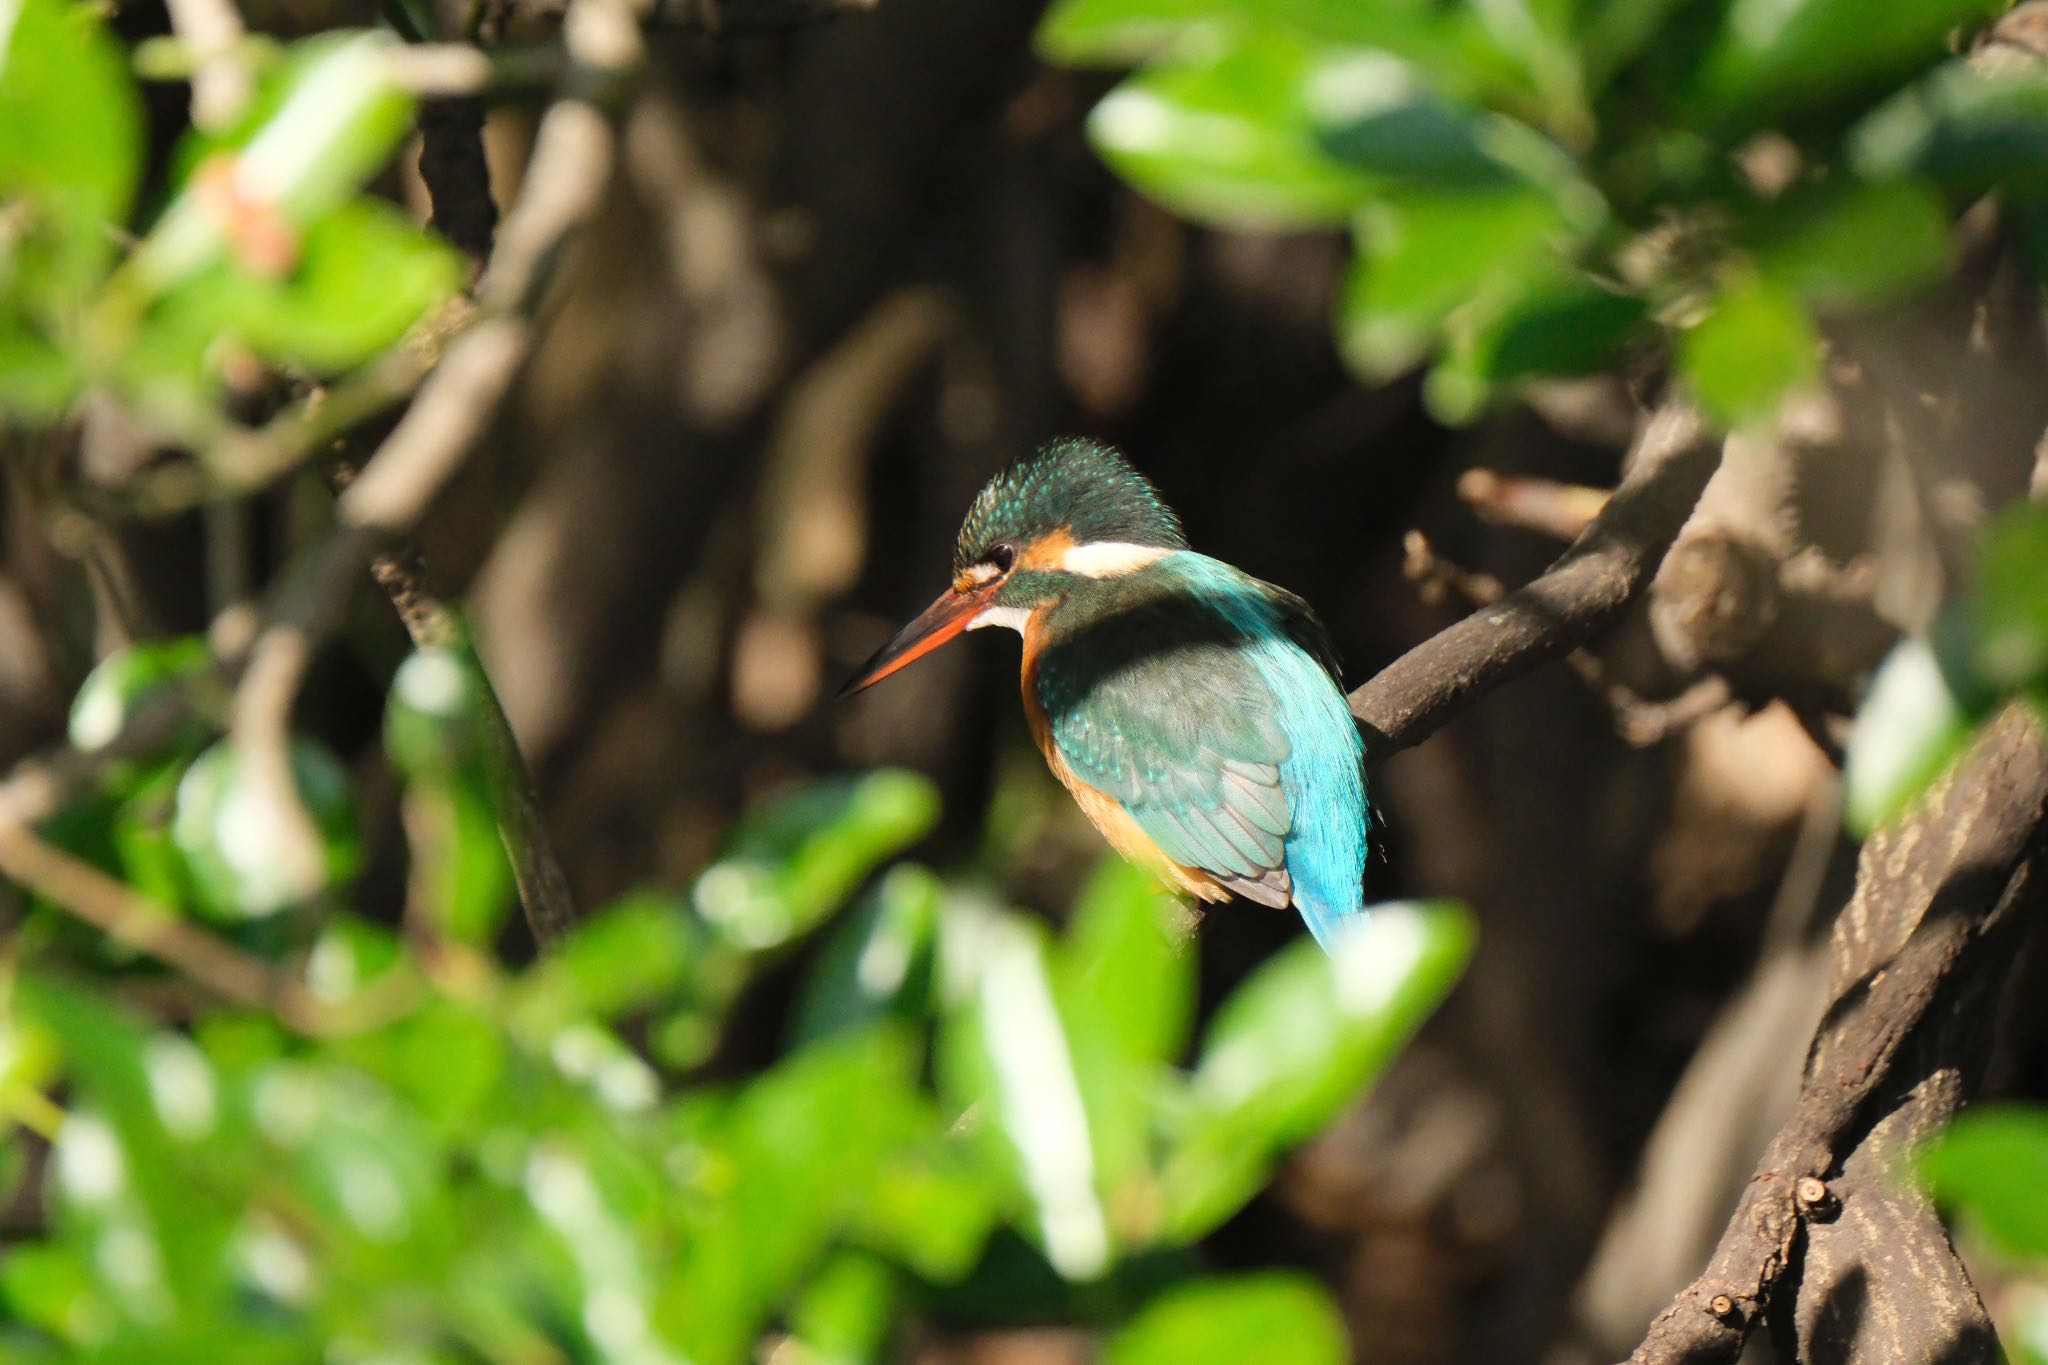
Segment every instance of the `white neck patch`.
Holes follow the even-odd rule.
[[[1026,608],[1014,606],[990,606],[979,612],[968,624],[966,629],[973,630],[993,626],[1009,628],[1023,635],[1032,613]]]
[[[1096,542],[1066,547],[1058,565],[1063,571],[1088,578],[1110,578],[1133,572],[1157,561],[1173,551],[1159,547],[1123,542]]]

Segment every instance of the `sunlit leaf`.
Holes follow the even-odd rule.
[[[852,780],[814,782],[770,802],[749,816],[733,839],[729,853],[700,876],[692,895],[697,912],[736,947],[754,952],[777,947],[814,929],[882,862],[928,832],[938,817],[938,795],[928,779],[899,770],[880,770]]]
[[[767,1314],[791,1294],[860,1204],[861,1194],[892,1148],[917,1129],[921,1113],[913,1088],[915,1057],[905,1036],[887,1028],[824,1040],[793,1056],[744,1091],[711,1139],[732,1175],[688,1245],[673,1292],[662,1299],[662,1322],[673,1326],[693,1359],[712,1365],[742,1360]]]
[[[1103,1040],[1133,1063],[1163,1065],[1176,1060],[1185,1045],[1195,1002],[1195,964],[1191,926],[1179,901],[1159,888],[1152,876],[1120,858],[1104,858],[1080,894],[1056,964],[1064,997],[1088,1003]]]
[[[330,752],[314,740],[294,735],[289,748],[290,772],[298,797],[317,840],[315,865],[302,869],[285,855],[292,842],[276,793],[258,777],[252,763],[231,740],[216,744],[192,763],[179,787],[171,834],[184,855],[203,908],[225,919],[254,919],[276,914],[353,875],[362,857],[347,774]]]
[[[683,989],[691,975],[707,969],[705,936],[693,926],[685,909],[673,899],[653,892],[632,895],[583,921],[557,945],[521,986],[527,1007],[558,1025],[578,1015],[610,1019],[650,1006]]]
[[[384,745],[395,766],[411,780],[443,780],[479,763],[481,753],[480,710],[483,703],[479,683],[467,652],[454,648],[428,648],[410,653],[394,674],[385,715]]]
[[[1515,185],[1459,192],[1394,194],[1376,200],[1361,213],[1357,226],[1358,250],[1338,304],[1337,332],[1345,357],[1367,380],[1384,381],[1406,369],[1434,349],[1442,321],[1455,309],[1520,276],[1552,251],[1552,242],[1565,228],[1564,216],[1549,194],[1528,185]]]
[[[1471,950],[1474,927],[1464,910],[1445,902],[1401,902],[1378,905],[1332,958],[1304,937],[1261,967],[1218,1011],[1203,1044],[1189,1094],[1174,1119],[1176,1131],[1164,1171],[1168,1227],[1177,1237],[1197,1237],[1234,1212],[1265,1181],[1277,1153],[1321,1128],[1369,1085],[1456,981]]]
[[[1226,14],[1229,6],[1212,0],[1060,0],[1041,19],[1033,41],[1046,60],[1067,65],[1103,64],[1128,65],[1142,61]]]
[[[896,1310],[896,1277],[888,1265],[862,1252],[842,1252],[832,1256],[804,1288],[791,1313],[792,1334],[814,1365],[858,1365],[881,1360]]]
[[[1371,179],[1322,150],[1312,91],[1339,79],[1351,54],[1332,54],[1279,34],[1248,34],[1212,55],[1149,69],[1127,80],[1096,106],[1087,127],[1098,153],[1125,179],[1179,213],[1225,226],[1311,225],[1339,222],[1369,195]]]
[[[92,1269],[71,1247],[48,1243],[17,1247],[0,1260],[0,1296],[12,1314],[62,1340],[84,1345],[105,1335],[110,1328],[109,1313],[96,1286]]]
[[[1865,838],[1911,803],[1961,752],[1973,730],[1972,720],[1953,692],[1932,649],[1922,641],[1907,638],[1896,645],[1874,675],[1847,741],[1844,764],[1844,819],[1850,832]]]
[[[1343,1322],[1326,1289],[1306,1276],[1278,1273],[1198,1280],[1174,1288],[1150,1302],[1105,1344],[1103,1365],[1340,1365],[1351,1358]]]
[[[2048,1110],[1997,1105],[1965,1113],[1918,1154],[1915,1165],[1920,1180],[1941,1203],[1964,1214],[1971,1224],[1989,1234],[2008,1254],[2048,1260]]]
[[[213,656],[203,636],[185,636],[167,640],[140,642],[110,653],[92,669],[74,697],[69,715],[68,736],[73,747],[85,752],[96,751],[117,739],[133,722],[138,710],[162,699],[168,689],[193,686],[212,668]],[[174,739],[187,740],[205,730],[195,721],[182,728]]]
[[[906,863],[888,870],[874,890],[838,926],[819,953],[797,1007],[791,1030],[800,1042],[860,1026],[885,1013],[922,1007],[931,968],[931,958],[944,890],[939,878],[927,869]]]
[[[1032,1234],[1054,1270],[1069,1280],[1093,1280],[1108,1270],[1113,1254],[1108,1217],[1098,1185],[1096,1130],[1087,1108],[1075,1054],[1056,996],[1043,931],[1033,923],[1005,913],[957,911],[947,925],[948,974],[961,977],[966,998],[942,1031],[942,1076],[952,1103],[972,1113],[980,1141],[1005,1171],[1019,1211],[1027,1213]]]
[[[263,358],[325,372],[352,368],[393,343],[459,286],[462,268],[456,252],[385,204],[363,200],[342,205],[319,219],[305,233],[292,268],[284,274],[257,273],[220,264],[182,284],[160,307],[189,309]]]
[[[973,1267],[998,1217],[993,1183],[985,1165],[975,1159],[973,1145],[943,1131],[944,1125],[934,1115],[927,1132],[897,1146],[884,1161],[865,1190],[849,1230],[853,1239],[887,1254],[929,1281],[945,1283],[959,1279]]]
[[[411,100],[394,76],[387,51],[396,40],[387,33],[327,34],[295,45],[292,57],[273,74],[273,90],[260,106],[268,117],[193,166],[185,187],[138,249],[132,265],[151,290],[162,290],[225,258],[255,275],[283,276],[298,262],[305,230],[342,206],[390,156],[410,126]]]
[[[60,0],[10,0],[0,6],[0,175],[0,200],[22,195],[47,221],[9,226],[10,237],[26,228],[31,235],[21,266],[44,277],[13,281],[15,288],[52,302],[88,287],[114,251],[110,229],[123,223],[140,173],[143,138],[141,106],[121,50],[101,26],[98,10]],[[11,241],[7,255],[24,247]]]
[[[25,975],[15,983],[20,1008],[55,1038],[79,1097],[58,1138],[55,1190],[66,1214],[99,1239],[110,1236],[131,1246],[132,1271],[114,1308],[144,1318],[181,1302],[189,1308],[215,1300],[226,1288],[224,1251],[232,1226],[218,1201],[193,1198],[193,1164],[209,1155],[219,1112],[216,1081],[202,1053],[184,1038],[152,1031],[118,1007],[77,987]],[[215,1165],[212,1177],[225,1180],[229,1170]]]
[[[1767,420],[1787,393],[1813,380],[1820,368],[1820,342],[1809,316],[1796,299],[1774,284],[1751,279],[1721,294],[1705,317],[1681,338],[1679,360],[1689,390],[1715,418],[1730,425]]]

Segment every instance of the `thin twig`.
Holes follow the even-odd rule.
[[[40,839],[11,813],[0,814],[0,874],[42,895],[123,945],[170,965],[217,996],[237,1005],[268,1010],[296,1031],[313,1034],[331,1031],[331,1022],[320,1003],[299,982],[274,970],[268,963],[202,929],[112,877]]]
[[[1584,646],[1565,655],[1566,665],[1610,710],[1616,732],[1633,747],[1646,748],[1730,704],[1733,694],[1727,681],[1715,674],[1699,678],[1670,699],[1649,700],[1614,676],[1600,656]],[[1442,557],[1421,531],[1411,529],[1404,541],[1403,577],[1416,584],[1422,601],[1435,606],[1454,593],[1473,606],[1489,607],[1508,595],[1505,586],[1495,576],[1468,570]]]
[[[253,75],[242,46],[247,33],[231,0],[166,0],[173,29],[190,54],[193,64],[191,78],[191,108],[194,125],[203,130],[217,130],[231,123],[246,104],[253,89]]]
[[[1567,542],[1577,538],[1603,509],[1610,495],[1608,490],[1530,476],[1501,474],[1489,469],[1477,468],[1466,471],[1457,481],[1456,492],[1484,521],[1527,529]]]
[[[1689,406],[1673,402],[1644,422],[1629,471],[1596,519],[1556,563],[1539,578],[1418,645],[1349,695],[1350,708],[1364,731],[1370,765],[1423,740],[1462,709],[1495,688],[1575,649],[1617,619],[1649,583],[1664,553],[1691,512],[1719,460],[1721,444]]]
[[[246,773],[285,820],[285,844],[278,851],[294,886],[317,887],[320,873],[318,833],[299,798],[290,763],[290,714],[316,647],[333,631],[363,564],[414,527],[487,430],[536,338],[536,313],[563,245],[594,213],[610,175],[616,138],[605,106],[640,58],[639,36],[624,0],[576,0],[564,23],[572,67],[567,89],[543,119],[525,189],[507,222],[497,257],[479,285],[479,320],[453,340],[401,420],[337,501],[335,529],[292,564],[273,593],[266,624],[252,646],[233,709],[232,736],[242,752]],[[544,946],[576,918],[565,875],[545,838],[517,746],[494,703],[497,725],[488,724],[503,832],[517,867],[525,866],[528,920]]]

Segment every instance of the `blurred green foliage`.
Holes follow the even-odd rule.
[[[1039,48],[1056,62],[1138,66],[1096,106],[1089,127],[1098,150],[1121,176],[1179,213],[1219,226],[1349,226],[1355,255],[1334,316],[1338,342],[1358,374],[1375,382],[1431,361],[1426,396],[1440,418],[1463,422],[1527,381],[1597,372],[1667,351],[1687,389],[1723,423],[1757,422],[1820,370],[1819,321],[1842,310],[1884,304],[1940,279],[1950,268],[1957,215],[1988,187],[2038,189],[2048,122],[2048,87],[2025,75],[1979,78],[1950,60],[1958,39],[2006,8],[2002,0],[1926,0],[1877,8],[1851,0],[1742,0],[1685,4],[1636,0],[1392,0],[1364,5],[1316,0],[1059,0],[1039,29]]]
[[[2048,1365],[2048,1109],[1993,1105],[1964,1115],[1916,1155],[1915,1173],[1922,1186],[1994,1251],[2012,1276],[2027,1286],[2028,1292],[2006,1295],[2018,1318],[2003,1329],[2008,1348],[2019,1365]]]
[[[11,0],[0,12],[0,198],[8,207],[0,232],[0,413],[45,422],[62,418],[90,391],[112,395],[163,434],[207,454],[228,395],[252,390],[268,368],[307,378],[341,374],[374,358],[454,293],[461,275],[457,255],[393,207],[359,192],[411,129],[412,102],[388,70],[389,34],[323,34],[280,50],[264,47],[256,94],[229,128],[191,132],[172,155],[173,183],[154,222],[135,222],[144,144],[140,99],[123,50],[106,35],[91,8],[61,0]]]
[[[342,863],[317,903],[273,906],[263,934],[240,942],[304,973],[334,1027],[296,1036],[267,1013],[203,1007],[186,1030],[155,1023],[116,997],[154,973],[70,954],[51,910],[38,915],[0,981],[0,1116],[52,1142],[43,1191],[49,1226],[0,1260],[9,1359],[746,1361],[774,1334],[814,1361],[881,1359],[907,1318],[1016,1314],[1019,1300],[1112,1329],[1114,1360],[1343,1360],[1343,1328],[1322,1289],[1287,1276],[1208,1280],[1188,1248],[1264,1186],[1278,1157],[1356,1098],[1455,981],[1472,943],[1467,917],[1446,905],[1386,904],[1334,962],[1304,937],[1255,972],[1194,1038],[1195,972],[1178,904],[1121,861],[1103,863],[1060,934],[911,862],[886,866],[935,823],[936,796],[922,778],[886,771],[796,789],[754,811],[686,894],[645,891],[595,916],[538,963],[507,971],[485,952],[504,902],[496,830],[487,818],[438,823],[407,806],[415,879],[402,933],[354,913]],[[174,750],[138,790],[178,779],[174,875],[155,888],[183,915],[248,915],[248,878],[265,878],[259,813],[233,807],[231,752]],[[471,692],[449,656],[425,652],[400,668],[386,717],[389,743],[412,800],[443,810],[481,803]],[[715,1066],[740,1002],[765,968],[803,951],[788,1046],[766,1072],[734,1078]],[[201,845],[182,833],[194,784],[211,787]],[[500,897],[488,911],[470,903],[478,882]],[[340,779],[301,771],[303,790]]]
[[[1851,731],[1844,766],[1846,822],[1862,838],[1906,810],[1967,746],[1975,732],[2009,699],[2029,705],[2042,725],[2048,725],[2048,544],[2048,507],[2018,504],[1994,519],[1981,537],[1971,588],[1950,605],[1926,642],[1912,638],[1899,643],[1878,670]]]

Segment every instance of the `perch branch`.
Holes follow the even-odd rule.
[[[1631,1365],[1699,1365],[1735,1361],[1762,1316],[1789,1330],[1787,1294],[1801,1272],[1802,1229],[1854,1215],[1853,1201],[1896,1199],[1886,1180],[1865,1188],[1840,1177],[1887,1118],[1913,1107],[1920,1122],[1940,1122],[1975,1081],[1983,1056],[1965,1034],[1984,1031],[2014,957],[2010,940],[2015,924],[2041,901],[2048,864],[2048,757],[2037,725],[2015,705],[1985,731],[1963,762],[1905,822],[1874,837],[1861,854],[1855,893],[1837,924],[1833,949],[1834,999],[1810,1048],[1807,1072],[1795,1110],[1767,1147],[1704,1271],[1661,1312],[1630,1359]],[[1863,1259],[1884,1258],[1892,1273],[1968,1286],[1938,1224],[1928,1221],[1921,1240],[1940,1245],[1863,1247]],[[1910,1326],[1944,1339],[1869,1355],[1871,1359],[1948,1359],[1985,1325],[1980,1303]],[[1871,1284],[1872,1300],[1896,1286]],[[1862,1353],[1844,1349],[1841,1359],[1863,1359]]]
[[[1691,512],[1720,458],[1720,444],[1692,408],[1673,403],[1652,414],[1640,429],[1628,473],[1598,515],[1558,561],[1540,577],[1418,645],[1349,695],[1350,708],[1364,729],[1369,765],[1422,741],[1463,708],[1495,688],[1575,649],[1617,619],[1646,587],[1666,550]]]

